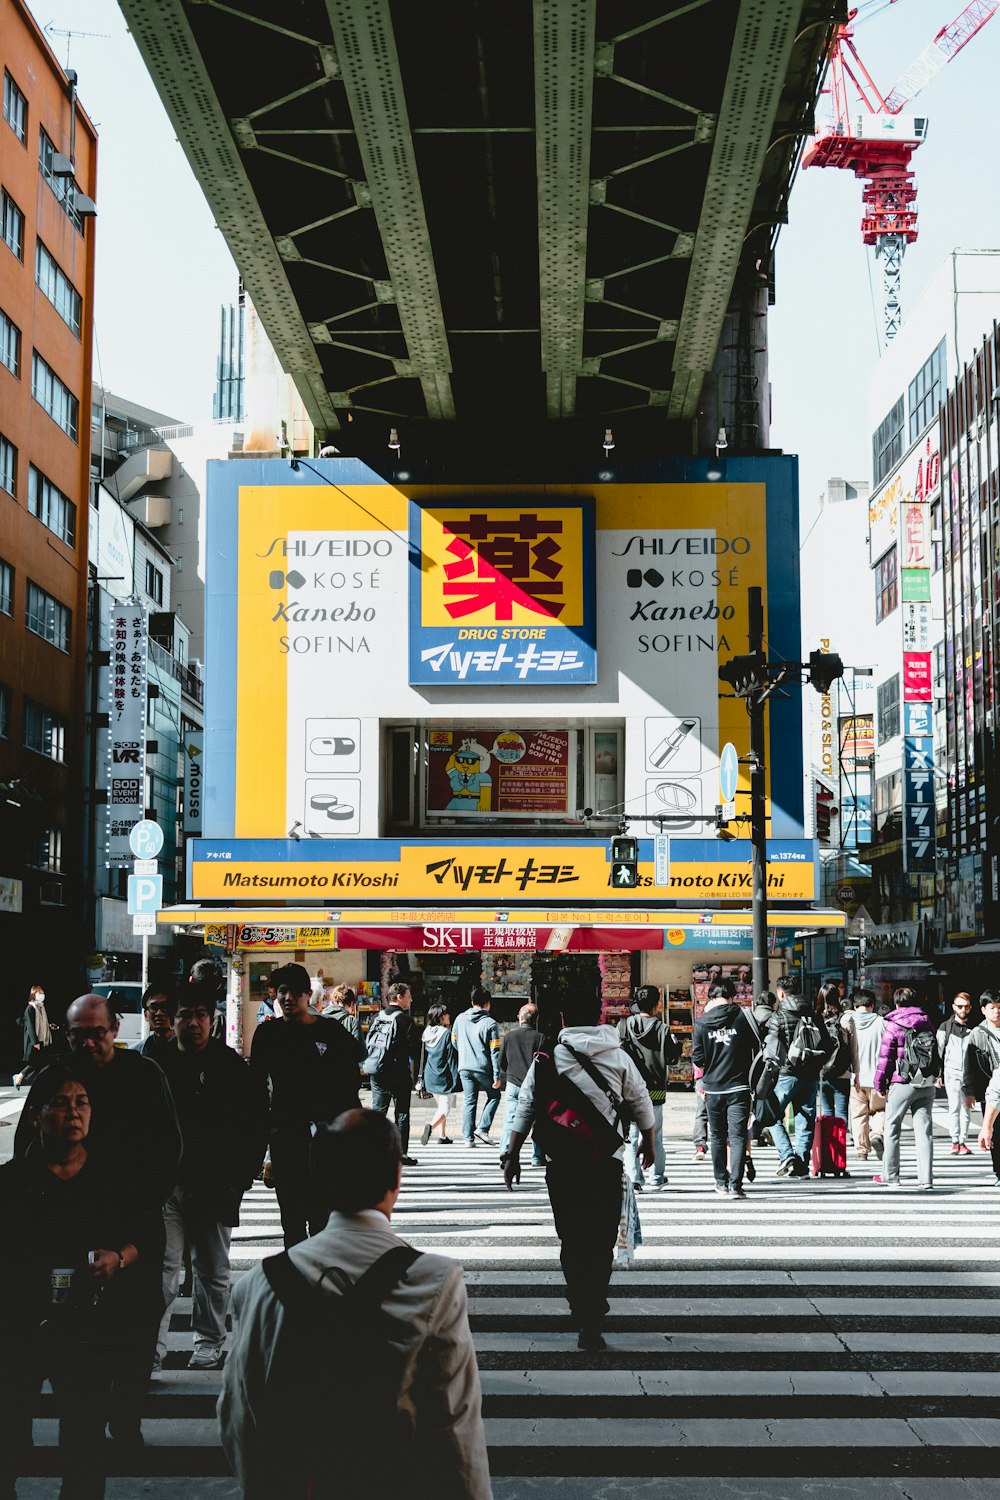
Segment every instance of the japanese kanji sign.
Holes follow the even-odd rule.
[[[486,684],[515,682],[547,685],[596,682],[593,581],[593,505],[588,501],[550,503],[521,500],[511,502],[487,496],[471,503],[410,502],[410,684]]]
[[[134,824],[142,818],[144,813],[147,674],[147,634],[143,606],[115,604],[110,621],[110,705],[108,743],[108,839],[106,861],[109,867],[131,866],[133,857],[128,837]]]

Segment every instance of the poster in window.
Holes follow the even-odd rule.
[[[507,726],[476,725],[427,731],[426,814],[431,819],[479,818],[491,815],[516,818],[563,817],[574,810],[576,763],[576,731],[532,729],[514,724]]]

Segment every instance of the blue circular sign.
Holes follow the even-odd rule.
[[[164,834],[162,828],[155,822],[149,819],[142,819],[132,827],[129,837],[130,848],[136,859],[155,859],[164,845]]]
[[[720,758],[719,778],[721,801],[727,803],[734,800],[737,788],[739,772],[739,759],[735,747],[731,742],[727,742],[723,747]]]

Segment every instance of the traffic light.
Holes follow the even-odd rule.
[[[610,884],[617,889],[626,889],[635,888],[639,885],[638,862],[638,841],[634,837],[621,836],[611,839],[611,865]]]
[[[829,693],[832,683],[844,675],[844,666],[841,658],[838,654],[816,650],[809,653],[809,683],[822,695]]]
[[[765,686],[767,682],[767,663],[763,652],[755,652],[750,654],[737,656],[719,666],[718,676],[733,687],[737,695],[746,695]]]

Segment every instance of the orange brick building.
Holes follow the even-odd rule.
[[[20,1014],[30,982],[45,984],[56,1016],[78,988],[85,943],[81,912],[84,810],[85,680],[88,636],[88,531],[97,141],[95,129],[75,97],[75,75],[65,72],[22,0],[0,0],[0,56],[3,68],[3,113],[0,122],[0,936],[5,954],[6,1006]]]

